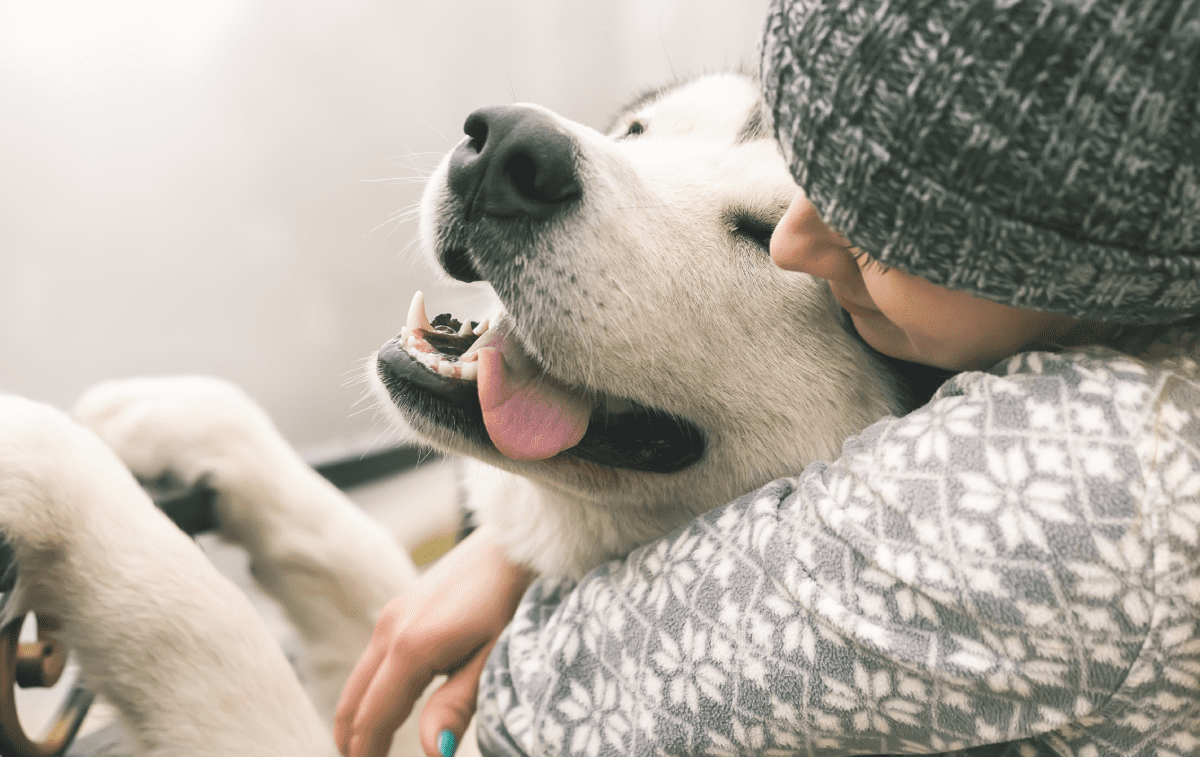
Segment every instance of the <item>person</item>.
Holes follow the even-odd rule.
[[[959,370],[926,404],[902,418],[885,418],[846,442],[841,459],[810,464],[573,583],[533,580],[480,537],[468,543],[421,597],[390,605],[342,700],[336,734],[344,755],[377,755],[434,671],[452,671],[422,716],[422,744],[433,757],[442,730],[460,736],[478,696],[479,745],[487,755],[748,753],[1146,756],[1200,754],[1200,371],[1193,360],[1200,288],[1200,4],[1184,0],[773,0],[763,43],[762,81],[777,140],[801,188],[770,242],[776,264],[825,278],[864,341],[891,356]]]

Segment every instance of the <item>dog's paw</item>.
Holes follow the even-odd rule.
[[[129,472],[106,445],[59,409],[21,397],[0,394],[0,530],[22,560],[31,560],[35,554],[45,558],[39,565],[60,561],[72,545],[91,538],[100,529],[97,525],[114,517],[128,518],[130,503],[141,495]],[[123,526],[115,531],[126,536],[132,530]]]
[[[78,422],[94,431],[140,479],[150,481],[168,477],[188,487],[202,481],[219,490],[245,485],[246,477],[254,475],[256,464],[291,451],[262,409],[237,387],[226,381],[209,377],[187,376],[180,377],[128,379],[106,382],[89,389],[76,404],[75,415]]]
[[[86,468],[85,461],[76,459],[79,454],[79,436],[84,433],[62,411],[45,404],[14,395],[0,394],[0,490],[12,496],[23,493],[32,494],[52,487],[56,477],[76,466]]]

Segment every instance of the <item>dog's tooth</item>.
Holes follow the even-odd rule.
[[[463,322],[458,332],[458,335],[464,337],[472,334],[472,329],[469,320]]]
[[[437,371],[440,375],[448,377],[453,376],[454,368],[452,364],[448,361],[442,360],[437,365]]]
[[[490,326],[490,319],[484,319],[473,329],[473,333],[478,336],[482,334],[487,331]]]
[[[414,296],[409,309],[407,321],[407,327],[412,330],[420,329],[425,330],[432,330],[432,327],[426,315],[425,304],[425,299],[422,291],[417,291]]]
[[[465,380],[476,381],[478,376],[479,365],[477,361],[462,364],[461,369],[461,378]]]
[[[460,362],[468,363],[477,360],[477,354],[481,349],[494,343],[498,340],[503,339],[503,335],[499,330],[487,329],[459,358]]]

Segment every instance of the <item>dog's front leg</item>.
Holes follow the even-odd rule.
[[[5,623],[29,610],[57,621],[54,634],[77,653],[85,684],[112,703],[119,712],[135,754],[174,755],[296,755],[331,757],[333,743],[288,663],[245,596],[216,571],[197,546],[160,513],[119,460],[98,438],[53,408],[11,396],[0,396],[0,530],[12,547],[19,577],[5,608]]]
[[[153,479],[168,473],[189,485],[204,480],[215,492],[220,535],[248,549],[253,576],[262,588],[281,603],[304,643],[301,662],[306,683],[319,711],[330,725],[343,685],[370,637],[377,614],[387,600],[410,587],[417,577],[411,560],[386,531],[304,463],[281,436],[262,410],[238,389],[223,381],[197,377],[134,379],[102,384],[87,392],[77,405],[76,418],[99,434],[140,478]]]

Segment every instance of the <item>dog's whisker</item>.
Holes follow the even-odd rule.
[[[409,152],[388,157],[387,160],[392,161],[396,161],[417,158],[429,160],[439,161],[444,157],[444,153],[435,151],[424,152],[410,151]]]
[[[389,161],[411,160],[416,159],[426,160],[435,166],[444,156],[444,152],[438,151],[416,151],[411,149],[402,139],[401,143],[406,152],[401,154],[395,155],[388,158]]]
[[[404,247],[399,251],[398,256],[402,257],[407,254],[414,244],[417,244],[420,240],[420,235],[414,235]],[[417,258],[414,256],[410,258],[410,272],[412,266],[416,264]]]
[[[420,213],[420,203],[416,203],[408,208],[395,211],[390,215],[390,219],[406,220],[418,216]]]
[[[360,179],[360,183],[382,183],[386,182],[390,185],[396,185],[420,183],[428,182],[429,176],[409,176],[407,177],[387,177],[371,179]]]
[[[368,447],[368,451],[373,451],[381,448],[385,446],[387,438],[391,437],[394,441],[399,441],[399,435],[394,428],[384,428],[375,438],[373,442]]]
[[[421,121],[435,133],[445,141],[447,145],[451,145],[455,144],[460,140],[452,140],[448,138],[435,126],[426,120]]]
[[[398,227],[411,220],[419,214],[420,210],[419,204],[403,210],[394,212],[384,221],[379,224],[363,235],[365,237],[375,233],[381,228],[390,224],[394,224],[394,228],[389,233],[393,233]]]
[[[669,69],[671,72],[672,80],[677,80],[679,78],[670,55],[663,32],[662,24],[660,18],[659,29],[659,36],[660,44],[663,54],[667,61]]]
[[[352,388],[352,387],[368,383],[369,378],[364,370],[357,370],[354,375],[343,379],[341,386],[344,388]]]
[[[371,398],[367,396],[362,396],[351,405],[351,409],[347,416],[352,418],[356,417],[364,413],[368,413],[378,409],[372,406],[363,404]]]

